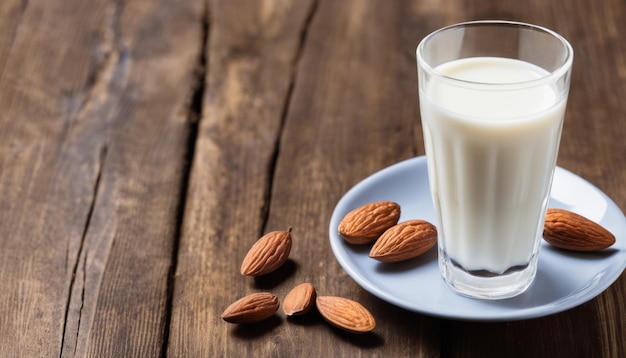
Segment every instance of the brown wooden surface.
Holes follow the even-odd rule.
[[[424,153],[417,97],[415,46],[427,33],[448,24],[475,19],[498,18],[536,23],[556,30],[570,40],[575,51],[571,91],[558,163],[596,185],[626,210],[626,6],[623,0],[538,1],[474,1],[196,0],[3,0],[0,4],[0,356],[179,357],[309,356],[462,357],[487,356],[626,357],[626,274],[598,297],[572,310],[533,320],[494,323],[447,320],[404,311],[368,294],[345,273],[334,258],[328,242],[328,223],[336,202],[358,181],[389,165]],[[281,312],[260,324],[234,326],[221,320],[220,313],[233,301],[252,292],[272,291],[282,299],[295,284],[312,281],[320,294],[338,295],[360,301],[378,320],[373,334],[352,335],[330,327],[316,314],[289,321]],[[249,247],[265,232],[293,227],[294,243],[290,259],[277,273],[256,279],[239,275],[239,266]]]

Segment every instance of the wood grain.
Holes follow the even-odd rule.
[[[468,20],[498,18],[535,23],[555,30],[570,40],[576,55],[558,164],[588,180],[610,196],[622,210],[626,209],[626,54],[626,2],[619,0],[580,1],[446,0],[424,1],[244,0],[4,0],[0,2],[0,345],[0,356],[122,357],[143,356],[195,357],[298,356],[327,357],[473,357],[477,356],[548,357],[626,357],[626,306],[626,274],[595,299],[567,311],[543,318],[510,322],[460,322],[408,312],[376,298],[357,285],[338,264],[328,244],[329,219],[338,200],[356,183],[384,167],[424,153],[418,103],[415,49],[422,37],[445,25]],[[311,281],[318,293],[354,299],[370,310],[378,323],[373,332],[363,335],[348,334],[327,324],[316,310],[302,317],[286,318],[281,310],[266,321],[249,325],[229,325],[219,317],[228,304],[253,292],[272,292],[282,300],[293,287]],[[239,267],[248,249],[263,233],[292,228],[291,258],[275,273],[256,278],[240,276]]]
[[[169,344],[167,350],[168,356],[264,356],[274,351],[275,342],[265,337],[246,337],[248,333],[243,327],[233,327],[220,320],[221,312],[235,300],[259,290],[252,286],[253,278],[241,276],[239,269],[246,252],[263,233],[277,144],[282,125],[284,108],[288,100],[294,67],[300,51],[302,33],[311,10],[311,1],[235,1],[211,1],[209,9],[209,35],[207,51],[208,70],[202,117],[198,131],[178,256]],[[283,323],[276,317],[255,327],[269,331]]]
[[[0,294],[0,343],[4,356],[158,356],[162,349],[167,320],[168,280],[175,241],[187,146],[189,102],[194,90],[194,71],[200,54],[201,22],[200,2],[188,2],[183,6],[170,2],[54,1],[36,2],[10,2],[1,22],[12,29],[3,33],[0,87],[0,203],[0,275],[3,279]]]
[[[414,51],[419,39],[427,30],[420,25],[408,3],[393,3],[352,1],[320,2],[310,27],[296,77],[293,97],[288,110],[277,163],[271,201],[268,229],[288,225],[293,226],[292,258],[298,262],[298,270],[276,287],[277,291],[287,293],[288,289],[302,282],[312,282],[320,295],[334,295],[356,300],[372,311],[378,323],[375,331],[366,337],[353,337],[334,330],[323,324],[313,326],[299,325],[286,327],[283,336],[307,337],[308,344],[301,348],[303,355],[339,356],[355,349],[365,355],[375,352],[381,356],[435,356],[439,349],[439,321],[430,318],[397,310],[370,295],[352,281],[334,259],[328,240],[329,221],[334,207],[340,198],[351,186],[372,173],[394,163],[423,153],[418,111]],[[299,344],[289,341],[285,346]],[[324,344],[329,338],[334,344]]]

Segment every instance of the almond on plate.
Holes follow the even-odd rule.
[[[381,235],[372,248],[369,254],[370,257],[382,262],[391,263],[405,261],[420,256],[434,246],[437,241],[437,230],[435,226],[428,222],[423,220],[410,220],[398,224],[390,228]]]
[[[615,236],[606,229],[597,223],[583,216],[567,210],[552,208],[547,210],[545,219],[543,236],[545,240],[552,245],[563,249],[577,251],[595,251],[604,249],[609,247],[615,243]]]
[[[351,244],[367,244],[374,241],[386,230],[397,223],[400,217],[401,210],[399,204],[389,201],[382,201],[367,204],[359,207],[346,214],[339,224],[338,231],[341,237]]]

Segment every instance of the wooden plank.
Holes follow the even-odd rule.
[[[423,355],[438,351],[437,320],[410,313],[379,302],[348,279],[333,258],[328,245],[327,221],[338,197],[351,185],[373,171],[416,154],[416,141],[421,141],[416,102],[400,100],[408,92],[416,100],[414,51],[416,43],[410,32],[396,25],[404,20],[418,28],[405,7],[397,5],[391,7],[367,2],[322,2],[314,10],[312,21],[304,34],[304,46],[275,166],[272,152],[267,151],[279,135],[281,114],[285,105],[288,83],[273,84],[264,78],[285,78],[285,72],[280,76],[258,75],[276,70],[264,62],[277,56],[287,59],[276,63],[277,69],[288,70],[297,54],[298,36],[305,25],[306,8],[292,9],[276,15],[272,22],[282,35],[268,35],[243,8],[236,12],[246,21],[232,22],[225,2],[211,9],[208,90],[196,148],[178,260],[171,332],[168,355],[233,356],[347,355],[357,348],[374,349],[382,355]],[[373,309],[380,321],[377,333],[361,336],[345,334],[328,326],[315,314],[300,321],[285,321],[281,314],[257,325],[233,327],[221,321],[219,314],[230,302],[251,292],[272,291],[282,298],[293,285],[306,280],[313,282],[322,293],[341,295],[359,300]],[[237,271],[246,251],[263,232],[293,226],[295,243],[291,261],[275,274],[257,279],[242,277]],[[270,203],[267,224],[263,207]],[[283,23],[287,19],[298,19],[288,26]],[[381,23],[375,28],[369,25],[375,19]],[[267,87],[284,89],[269,91]]]
[[[428,17],[417,12],[420,5],[406,2],[320,1],[308,32],[280,145],[272,191],[268,231],[292,225],[294,240],[291,257],[297,264],[295,272],[283,280],[276,280],[274,289],[283,297],[294,286],[302,282],[313,282],[320,295],[336,295],[356,300],[371,310],[378,323],[373,333],[363,336],[356,336],[333,329],[316,316],[300,324],[288,324],[275,335],[296,338],[280,340],[281,345],[297,350],[304,356],[348,356],[352,355],[402,357],[436,356],[439,351],[439,320],[399,309],[376,298],[357,285],[338,264],[331,251],[328,236],[328,224],[336,203],[350,187],[377,170],[423,153],[422,133],[419,118],[415,52],[418,41],[427,31]]]
[[[332,209],[341,195],[356,182],[375,171],[395,162],[423,153],[417,103],[414,50],[420,38],[436,28],[473,17],[505,17],[547,25],[574,39],[570,22],[555,20],[568,14],[538,1],[528,5],[443,2],[436,5],[422,2],[413,4],[319,1],[303,40],[303,47],[274,167],[267,152],[249,154],[263,147],[255,142],[249,131],[275,134],[276,128],[256,128],[248,122],[227,123],[246,116],[248,108],[240,106],[242,89],[250,88],[249,74],[238,77],[237,65],[255,68],[245,52],[237,64],[232,55],[241,53],[242,45],[231,51],[227,60],[219,60],[217,40],[211,44],[214,67],[210,65],[209,92],[219,89],[219,94],[209,94],[204,108],[206,112],[197,149],[181,250],[177,280],[173,325],[177,338],[170,340],[170,353],[222,354],[337,355],[358,351],[376,355],[395,356],[443,355],[468,356],[493,353],[543,355],[591,353],[605,347],[610,353],[623,351],[619,343],[608,343],[615,333],[623,331],[624,318],[605,323],[596,319],[607,313],[624,314],[614,299],[599,299],[563,314],[536,320],[510,323],[470,323],[440,320],[404,311],[382,302],[363,291],[338,266],[327,244],[327,227]],[[356,299],[371,309],[380,322],[374,334],[356,337],[330,328],[315,314],[301,320],[284,320],[280,314],[259,325],[228,327],[219,319],[219,313],[233,300],[251,292],[272,291],[282,297],[296,284],[305,281],[314,282],[321,294],[335,294]],[[293,226],[294,246],[290,262],[276,274],[254,280],[240,277],[237,272],[241,259],[259,233]],[[571,151],[581,143],[566,137],[586,133],[575,118],[572,132],[564,132],[565,154],[562,163],[579,163]],[[261,188],[265,188],[270,179],[268,219],[265,223]],[[587,336],[582,339],[570,334],[573,326],[584,325]],[[604,147],[618,150],[614,157],[623,152],[620,141],[612,140]],[[623,283],[605,293],[615,298],[623,289]],[[582,165],[582,174],[598,170],[596,164]],[[589,147],[584,146],[583,158],[595,157]],[[611,98],[608,104],[619,111],[622,106]],[[227,61],[235,79],[223,80],[229,67]],[[597,134],[595,146],[604,135],[591,123]],[[624,197],[619,187],[613,186],[618,200]],[[231,131],[242,126],[239,140]],[[233,145],[241,156],[231,157]],[[217,172],[223,177],[217,179],[207,174]],[[212,31],[220,31],[220,26],[213,24]],[[244,31],[244,38],[257,38]],[[202,271],[190,272],[194,267],[202,267]],[[624,178],[617,167],[617,178]],[[243,36],[239,29],[233,37]],[[567,342],[567,348],[556,342]]]
[[[626,142],[622,137],[626,130],[626,49],[623,1],[552,3],[536,0],[527,2],[489,1],[384,2],[315,0],[214,1],[6,0],[0,2],[0,289],[0,344],[3,356],[315,356],[595,356],[620,357],[626,355],[625,275],[597,299],[564,313],[535,320],[497,323],[456,322],[410,313],[378,300],[355,284],[337,264],[328,245],[328,221],[335,204],[347,189],[376,170],[423,152],[417,97],[414,51],[418,41],[429,32],[444,25],[474,18],[506,18],[547,25],[569,38],[577,53],[559,164],[590,180],[626,209]],[[329,327],[316,312],[301,319],[287,319],[280,313],[260,324],[234,327],[220,320],[220,313],[232,301],[251,292],[272,291],[282,299],[293,286],[306,280],[315,284],[320,294],[340,295],[362,302],[376,317],[379,325],[372,334],[354,336]],[[293,226],[294,246],[289,262],[275,274],[256,279],[239,276],[238,268],[248,248],[264,232]],[[203,111],[196,147],[194,117]],[[193,153],[193,171],[187,188],[187,170]]]
[[[200,1],[180,3],[172,1],[149,2],[71,1],[19,2],[21,12],[8,51],[0,80],[0,203],[0,276],[4,278],[0,295],[0,343],[6,356],[157,356],[161,353],[167,323],[168,281],[176,239],[182,183],[185,179],[185,162],[190,124],[188,120],[196,67],[202,48],[202,5]],[[3,14],[14,19],[14,10]]]
[[[239,267],[248,247],[258,238],[263,229],[276,145],[280,132],[284,108],[288,98],[291,78],[299,51],[300,41],[311,7],[311,1],[238,1],[225,0],[210,2],[209,46],[207,52],[207,85],[189,185],[177,266],[168,356],[274,356],[274,343],[269,339],[243,339],[247,332],[222,321],[220,315],[226,306],[238,298],[254,291],[249,279],[240,275]],[[269,320],[262,330],[275,328],[281,321]]]
[[[90,55],[78,45],[72,30],[81,28],[87,31],[88,27],[77,22],[87,19],[95,31],[101,23],[95,13],[85,12],[83,19],[75,18],[50,33],[23,30],[36,25],[47,30],[61,17],[62,9],[55,11],[52,2],[32,4],[24,10],[15,26],[5,57],[0,85],[0,107],[4,109],[0,115],[0,169],[1,196],[0,227],[2,246],[0,265],[0,274],[3,278],[3,289],[0,293],[0,344],[8,356],[58,356],[61,350],[62,335],[72,271],[87,219],[99,165],[99,144],[96,137],[93,142],[84,143],[81,149],[63,147],[67,129],[74,120],[69,112],[78,108],[79,102],[73,103],[69,94],[88,82]],[[70,51],[74,66],[71,74],[63,67]],[[102,9],[103,3],[94,3],[93,12]],[[73,180],[71,188],[66,184],[76,175],[82,179]],[[45,83],[57,83],[58,87],[48,87]],[[11,11],[6,15],[15,19]],[[81,165],[67,165],[72,161]]]

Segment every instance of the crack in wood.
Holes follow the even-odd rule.
[[[204,3],[204,7],[201,19],[201,28],[200,49],[196,67],[194,73],[194,77],[195,83],[191,92],[190,100],[187,111],[188,121],[187,149],[185,155],[185,170],[181,178],[180,200],[178,206],[177,212],[175,237],[172,250],[171,263],[167,280],[167,287],[166,308],[164,312],[164,329],[162,346],[160,356],[166,358],[169,339],[175,281],[175,275],[177,267],[179,246],[182,233],[189,183],[197,139],[200,120],[203,112],[203,105],[206,82],[207,64],[207,53],[209,38],[210,24],[211,24],[208,1]]]
[[[276,166],[280,151],[280,144],[290,105],[297,78],[297,71],[301,56],[306,43],[308,32],[318,6],[318,0],[312,2],[310,7],[300,34],[300,39],[296,53],[293,59],[291,70],[289,86],[287,90],[286,97],[276,138],[271,156],[268,165],[268,178],[265,189],[263,205],[261,209],[261,229],[257,236],[260,237],[266,232],[270,214],[270,204],[272,195],[274,178],[276,170]]]
[[[86,277],[86,254],[84,254],[84,247],[88,231],[94,211],[98,196],[99,187],[104,165],[106,158],[108,149],[106,145],[101,147],[98,163],[96,178],[93,186],[92,197],[81,239],[77,255],[77,259],[74,265],[70,282],[66,305],[61,338],[61,345],[60,358],[65,356],[66,332],[73,294],[72,294],[76,282],[79,265],[82,259],[82,283],[79,313],[76,334],[76,340],[74,344],[73,350],[75,354],[77,346],[77,340],[80,329],[81,314],[84,304]]]
[[[80,306],[77,325],[78,329],[76,331],[76,342],[78,342],[83,308],[84,308],[85,296],[86,279],[87,267],[87,259],[85,254],[82,261],[83,262],[82,277],[82,284],[81,297]],[[74,347],[73,356],[76,356],[76,351],[78,347],[78,344],[75,344]]]
[[[130,61],[130,54],[128,48],[124,44],[120,34],[120,20],[124,6],[123,0],[112,0],[107,8],[101,42],[98,45],[96,53],[96,64],[88,77],[84,87],[78,94],[71,94],[67,96],[70,116],[70,122],[86,120],[93,117],[93,113],[102,109],[110,99],[110,93],[120,92],[125,82]],[[101,144],[90,206],[87,215],[76,258],[72,268],[72,274],[70,280],[62,327],[60,357],[75,355],[78,345],[78,337],[81,330],[80,326],[84,304],[87,267],[87,256],[84,251],[87,236],[97,199],[104,164],[108,150],[106,137]],[[73,306],[73,301],[79,299],[75,338],[67,337],[70,313]],[[79,298],[72,294],[78,287],[78,278],[82,278],[82,285]],[[70,265],[69,251],[66,258],[66,267]],[[78,271],[82,261],[82,272]],[[111,117],[108,121],[116,119]]]

